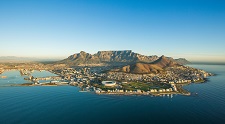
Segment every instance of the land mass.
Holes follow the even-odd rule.
[[[93,91],[99,94],[123,94],[127,95],[136,94],[152,95],[169,94],[179,94],[190,95],[190,93],[181,87],[186,84],[204,82],[208,76],[211,76],[212,74],[199,69],[192,68],[188,66],[182,65],[189,62],[185,59],[174,59],[163,55],[160,57],[154,55],[152,56],[147,56],[132,52],[131,50],[125,50],[123,51],[100,51],[93,55],[82,51],[80,53],[74,54],[65,59],[56,62],[42,63],[10,63],[0,64],[0,73],[4,73],[2,72],[13,69],[20,70],[21,74],[29,76],[25,79],[34,82],[21,84],[21,86],[51,86],[62,85],[69,84],[67,85],[77,86],[81,87],[82,91]],[[54,73],[58,75],[58,76],[38,78],[31,76],[32,70],[46,70]],[[49,82],[43,83],[39,83],[40,80],[52,80]]]

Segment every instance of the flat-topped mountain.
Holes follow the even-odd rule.
[[[125,66],[119,69],[114,69],[110,71],[114,71],[119,72],[131,73],[140,74],[155,73],[159,73],[165,69],[165,68],[170,67],[180,66],[180,64],[176,62],[170,58],[171,59],[164,57],[166,56],[162,56],[155,61],[151,63],[143,63],[139,62]]]
[[[126,63],[144,62],[148,62],[146,63],[152,62],[158,59],[158,56],[147,56],[132,52],[131,50],[124,50],[122,51],[99,51],[95,54],[90,54],[83,51],[82,51],[79,53],[74,54],[65,59],[61,61],[58,62],[60,63],[64,63],[72,65],[85,65],[96,64],[113,63],[121,63],[128,64]]]
[[[122,51],[98,51],[96,55],[95,53],[95,56],[98,56],[102,63],[103,62],[131,62],[135,61],[136,57],[136,53],[135,53],[130,50],[126,50]]]
[[[159,57],[155,55],[153,56],[147,56],[136,53],[131,50],[123,50],[121,51],[98,51],[97,53],[93,54],[87,53],[83,51],[82,51],[79,53],[74,54],[63,60],[56,62],[58,63],[62,63],[67,64],[71,66],[83,66],[88,65],[86,66],[93,65],[103,65],[107,64],[114,65],[123,65],[134,64],[138,62],[141,63],[151,63],[157,60],[162,59],[167,59],[164,57]],[[178,61],[168,57],[170,60],[175,62]],[[163,63],[162,64],[163,66]]]

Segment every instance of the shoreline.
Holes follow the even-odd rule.
[[[189,92],[184,89],[183,88],[183,84],[181,87],[183,91],[184,90],[187,92],[180,92],[176,91],[178,92],[173,91],[163,92],[135,92],[137,91],[131,92],[109,92],[105,91],[101,92],[96,92],[97,90],[95,91],[81,90],[81,87],[77,86],[75,86],[73,87],[77,87],[80,88],[79,92],[90,92],[94,93],[98,95],[126,95],[124,96],[133,95],[141,95],[145,96],[150,95],[156,96],[167,95],[181,95],[190,96],[191,94],[191,92]],[[44,87],[45,86],[47,87],[51,86],[49,87],[54,86],[52,87],[59,86],[72,86],[74,85],[71,85],[67,84],[63,85],[51,84],[53,85],[45,84],[41,84],[43,85],[37,84],[33,84],[27,83],[29,84],[21,84],[9,85],[13,87],[13,86],[22,87],[31,87],[40,86]],[[188,85],[187,83],[186,85]]]
[[[103,95],[126,95],[124,96],[133,95],[141,95],[145,96],[150,95],[154,96],[169,95],[181,95],[190,96],[191,94],[192,93],[185,94],[177,92],[171,92],[157,93],[110,93],[106,92],[108,93],[96,93],[94,94]]]
[[[151,89],[151,88],[146,91],[146,90],[141,89],[141,85],[140,87],[135,87],[135,89],[130,89],[128,92],[128,89],[124,88],[113,87],[112,91],[111,89],[110,91],[105,89],[100,86],[96,86],[89,84],[83,84],[83,82],[80,86],[78,81],[76,88],[77,87],[79,87],[82,89],[84,88],[85,90],[81,90],[78,92],[93,92],[100,95],[102,94],[115,95],[152,95],[156,96],[165,95],[169,95],[171,94],[176,95],[174,94],[190,96],[191,94],[192,93],[183,88],[183,86],[188,85],[193,83],[194,84],[204,83],[208,82],[209,79],[207,78],[202,78],[204,79],[200,79],[195,82],[186,82],[182,80],[177,83],[171,82],[167,83],[171,85],[171,87],[169,88],[159,88]],[[58,76],[52,76],[39,78],[35,78],[35,80],[32,80],[30,79],[33,83],[14,84],[10,86],[13,86],[54,86],[73,86],[71,82],[69,81],[68,83],[67,81],[63,83],[61,82],[56,83],[54,82],[49,82],[39,83],[35,81],[38,80],[50,78],[56,80],[56,79],[52,77],[58,77],[62,78],[63,75],[61,75],[52,70],[46,70]],[[10,70],[14,70],[16,69],[12,69]],[[144,84],[143,87],[145,87]],[[169,90],[170,89],[172,90]],[[151,91],[152,90],[154,91]]]

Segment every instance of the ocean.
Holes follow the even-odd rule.
[[[0,79],[0,124],[60,124],[64,123],[69,124],[164,124],[168,123],[177,124],[195,123],[212,124],[225,124],[225,65],[188,65],[197,68],[216,74],[215,76],[210,77],[206,83],[198,84],[193,84],[183,87],[193,93],[195,95],[187,96],[180,95],[166,96],[133,96],[111,95],[100,95],[90,92],[79,92],[79,87],[69,86],[59,86],[51,87],[45,86],[23,87],[10,86],[9,84],[24,83],[23,77],[21,77],[17,71],[10,71],[3,74],[9,77],[5,79]],[[39,76],[46,75],[51,76],[52,74],[48,72],[37,74],[40,72],[33,72]]]

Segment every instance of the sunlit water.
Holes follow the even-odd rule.
[[[160,97],[142,96],[133,96],[99,95],[87,92],[79,92],[79,88],[71,86],[45,87],[44,86],[26,87],[15,87],[7,86],[8,81],[16,83],[24,83],[23,77],[20,77],[19,73],[15,72],[5,72],[9,75],[7,79],[0,79],[0,124],[17,123],[25,123],[29,124],[31,123],[50,124],[55,123],[92,124],[128,124],[173,123],[182,124],[186,123],[219,124],[225,123],[225,65],[189,65],[201,69],[217,74],[217,76],[210,77],[208,83],[198,84],[194,84],[184,87],[192,92],[199,94],[195,95],[189,96],[176,95],[171,98],[171,96]]]
[[[25,75],[21,75],[19,71],[15,70],[10,70],[12,71],[6,71],[2,74],[0,74],[0,77],[3,76],[7,76],[7,78],[3,78],[3,79],[0,78],[0,87],[7,86],[11,86],[16,84],[29,83],[31,82],[27,80],[25,80],[23,79],[29,77]],[[40,71],[42,72],[38,71],[34,70],[34,71],[31,75],[35,77],[39,77],[52,76],[56,76],[56,75],[47,71]],[[42,81],[40,82],[44,82],[46,81]]]

